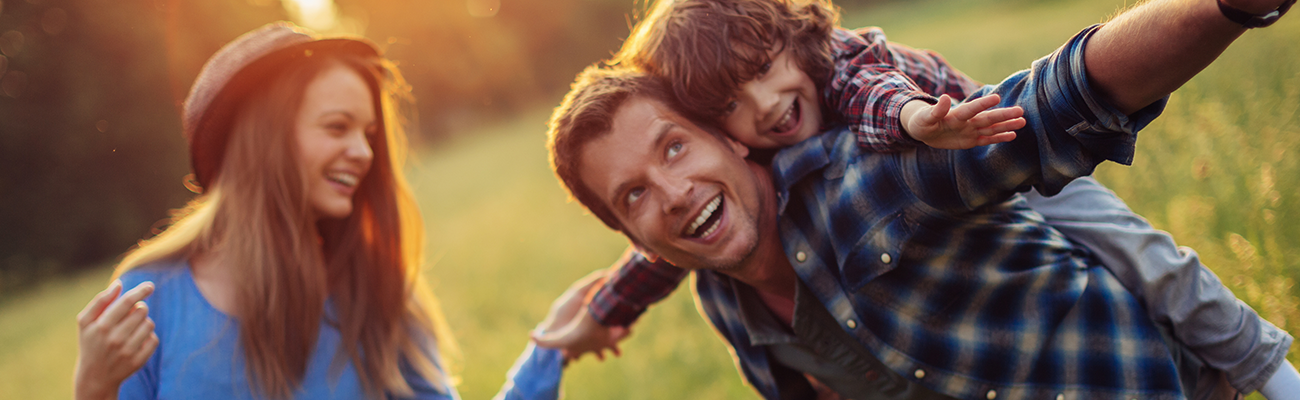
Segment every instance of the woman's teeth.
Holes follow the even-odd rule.
[[[360,178],[354,174],[343,172],[334,172],[327,175],[327,179],[348,187],[353,187],[357,185]]]

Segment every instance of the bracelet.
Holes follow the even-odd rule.
[[[1287,0],[1276,9],[1263,15],[1255,15],[1225,4],[1223,0],[1216,0],[1221,13],[1230,20],[1243,26],[1248,29],[1253,28],[1266,27],[1273,24],[1295,4],[1297,0]]]

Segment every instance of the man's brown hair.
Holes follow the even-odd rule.
[[[603,200],[581,181],[581,152],[588,143],[609,133],[611,129],[614,115],[632,96],[642,96],[659,101],[676,110],[667,89],[659,79],[632,69],[604,67],[598,64],[590,66],[580,73],[564,98],[562,104],[555,109],[549,122],[547,145],[549,151],[551,167],[572,198],[578,201],[611,229],[623,231],[622,226]]]
[[[826,0],[659,0],[633,32],[611,63],[640,69],[663,79],[670,84],[676,99],[693,119],[715,121],[725,115],[728,104],[741,85],[757,77],[771,60],[774,51],[789,49],[800,67],[814,82],[818,91],[823,89],[833,69],[831,34],[839,19],[838,11]]]

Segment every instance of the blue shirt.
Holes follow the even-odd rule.
[[[1054,398],[1181,398],[1182,394],[1169,349],[1137,300],[1084,249],[1073,244],[1026,206],[1018,192],[1032,187],[1050,196],[1076,177],[1088,175],[1103,160],[1130,163],[1137,132],[1163,110],[1163,101],[1127,117],[1093,96],[1083,66],[1083,48],[1095,25],[1075,36],[1063,48],[1002,82],[971,95],[1001,94],[1002,106],[1021,105],[1028,123],[1013,142],[959,151],[924,149],[883,155],[864,151],[848,129],[833,130],[781,151],[773,158],[773,180],[777,195],[780,233],[787,255],[801,280],[844,329],[896,373],[943,394],[959,398],[1033,399]],[[751,344],[738,316],[732,278],[712,271],[699,271],[693,284],[705,314],[734,349],[744,375],[765,398],[781,398],[768,353]]]
[[[187,262],[171,261],[142,266],[124,273],[121,277],[125,288],[131,288],[145,281],[153,281],[156,290],[146,301],[149,305],[149,316],[155,323],[155,331],[160,340],[158,348],[144,366],[124,382],[119,393],[120,399],[202,399],[227,400],[260,398],[249,383],[242,350],[238,344],[239,322],[212,307],[198,290]],[[353,364],[349,361],[339,369],[331,368],[331,363],[340,348],[340,332],[322,319],[318,338],[300,387],[294,394],[295,399],[365,399],[365,393]],[[444,381],[442,391],[423,379],[418,373],[404,365],[401,371],[416,394],[413,398],[446,400],[459,398],[452,387]]]

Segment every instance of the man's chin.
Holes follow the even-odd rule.
[[[743,240],[743,243],[730,242],[726,248],[704,254],[698,253],[684,255],[682,258],[690,261],[685,263],[675,263],[673,264],[686,269],[699,269],[712,270],[725,273],[744,270],[746,266],[752,264],[755,256],[757,245],[757,240]],[[674,262],[670,258],[668,262]]]

